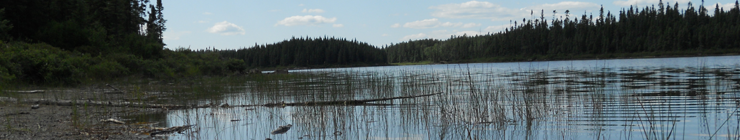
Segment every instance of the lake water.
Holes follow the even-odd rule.
[[[316,105],[267,107],[261,106],[223,108],[219,107],[179,110],[137,119],[158,122],[163,126],[196,125],[192,129],[181,134],[167,135],[171,139],[256,139],[391,139],[395,140],[450,139],[738,139],[740,135],[740,91],[740,56],[704,57],[559,61],[492,63],[450,64],[295,70],[286,75],[268,75],[238,78],[218,92],[218,98],[195,100],[197,104],[259,105],[269,103],[287,103],[373,99],[431,94],[436,94],[431,96],[372,102],[361,105]],[[293,126],[285,133],[273,135],[271,131],[289,123]]]

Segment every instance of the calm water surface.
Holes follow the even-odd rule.
[[[269,103],[356,100],[407,96],[440,93],[432,96],[376,102],[363,105],[333,105],[311,106],[207,108],[171,111],[149,118],[165,126],[196,125],[191,131],[167,136],[171,139],[348,139],[592,139],[740,139],[740,116],[737,112],[740,106],[740,56],[707,57],[560,61],[501,63],[447,64],[412,66],[397,66],[296,70],[287,75],[271,75],[269,79],[245,80],[230,85],[218,100],[199,100],[199,104],[216,104],[245,105]],[[284,134],[272,135],[271,131],[286,124],[292,124],[291,129]]]

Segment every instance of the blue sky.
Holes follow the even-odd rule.
[[[480,1],[458,0],[402,0],[398,1],[384,0],[363,1],[331,0],[312,1],[302,0],[229,0],[215,1],[193,0],[163,0],[164,10],[164,18],[168,20],[166,24],[167,29],[164,34],[164,41],[169,49],[181,47],[195,49],[213,48],[220,49],[234,49],[254,46],[254,44],[266,44],[279,42],[294,37],[332,37],[354,39],[380,47],[392,43],[425,38],[446,39],[453,35],[464,35],[485,34],[489,32],[498,32],[510,26],[510,20],[520,21],[524,18],[531,19],[530,10],[534,10],[534,17],[539,19],[540,11],[544,9],[545,17],[550,22],[553,17],[553,10],[557,11],[556,17],[564,16],[565,10],[569,10],[571,16],[579,16],[585,13],[597,15],[601,4],[606,10],[618,15],[620,8],[627,8],[631,5],[642,7],[653,5],[657,6],[658,0],[625,0],[603,1],[588,0],[576,1],[551,1],[547,0],[525,1]],[[717,3],[726,10],[734,6],[734,0],[706,0],[705,4],[711,12]],[[665,0],[672,4],[678,2],[680,8],[686,8],[688,0]],[[693,0],[693,6],[698,7],[702,1]]]

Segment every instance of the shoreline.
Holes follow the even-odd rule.
[[[577,56],[569,58],[544,59],[535,59],[531,60],[525,59],[517,59],[513,57],[497,57],[478,59],[451,61],[432,62],[432,61],[409,62],[391,63],[384,65],[374,65],[356,66],[352,66],[320,67],[313,67],[297,69],[287,69],[290,70],[317,69],[334,68],[345,68],[362,67],[385,66],[394,66],[417,65],[424,65],[447,64],[455,64],[478,63],[498,63],[521,62],[534,62],[557,61],[586,60],[602,60],[625,59],[635,59],[658,58],[671,58],[694,57],[701,57],[724,56],[735,56],[740,55],[740,53],[730,52],[732,53],[702,54],[697,54],[693,55],[689,54],[667,55],[668,54],[656,55],[638,55],[641,53],[621,54],[620,56],[608,57],[587,57],[587,55],[581,56]],[[495,61],[490,59],[516,59],[512,61]],[[539,58],[543,56],[535,56],[537,58]],[[275,70],[274,68],[269,70]]]
[[[146,108],[131,106],[99,105],[85,104],[85,101],[96,100],[109,102],[124,101],[129,100],[131,94],[113,94],[102,92],[105,90],[90,90],[102,88],[93,86],[81,86],[83,87],[55,88],[51,90],[36,90],[41,92],[25,93],[12,93],[8,91],[0,91],[2,97],[0,97],[0,126],[0,139],[162,139],[160,135],[153,136],[149,133],[157,132],[159,123],[136,119],[136,116],[155,113],[161,113],[167,109]],[[34,100],[32,99],[47,100],[76,100],[77,104],[67,105],[38,102],[34,103],[21,101],[24,100]],[[111,120],[121,120],[118,122],[112,122]],[[140,101],[146,103],[153,101]]]

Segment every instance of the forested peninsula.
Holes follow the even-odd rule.
[[[740,13],[737,0],[733,9],[723,9],[716,5],[710,10],[702,4],[697,9],[690,1],[684,9],[677,3],[661,3],[656,6],[648,6],[641,9],[634,7],[626,8],[615,14],[601,9],[598,15],[591,15],[571,16],[570,11],[552,11],[553,17],[548,20],[546,16],[551,11],[531,11],[532,16],[539,16],[539,19],[523,19],[519,21],[512,21],[513,26],[501,32],[475,36],[454,36],[446,40],[429,39],[408,41],[390,45],[384,49],[388,55],[387,60],[391,63],[428,61],[435,62],[490,62],[513,61],[551,60],[584,59],[675,56],[693,56],[735,54],[740,53]],[[566,17],[554,17],[557,12],[564,12]]]
[[[253,70],[268,70],[275,69],[385,65],[397,63],[417,63],[421,62],[440,63],[487,62],[547,60],[679,56],[718,55],[737,54],[740,50],[740,13],[737,0],[732,9],[723,9],[716,5],[705,7],[703,3],[697,7],[690,3],[684,6],[674,3],[661,3],[657,5],[624,8],[617,13],[601,10],[595,15],[574,15],[570,11],[531,11],[532,19],[511,20],[511,27],[499,32],[476,35],[452,36],[447,40],[431,39],[411,40],[384,46],[374,46],[364,42],[338,37],[292,37],[283,41],[269,44],[259,44],[238,49],[209,49],[195,50],[179,47],[166,48],[162,39],[166,21],[162,12],[165,8],[160,0],[66,0],[62,1],[0,1],[0,85],[28,84],[37,85],[74,85],[87,82],[102,81],[126,77],[165,79],[174,79],[209,75],[220,76],[244,74]],[[556,16],[559,12],[564,12],[564,17]]]

